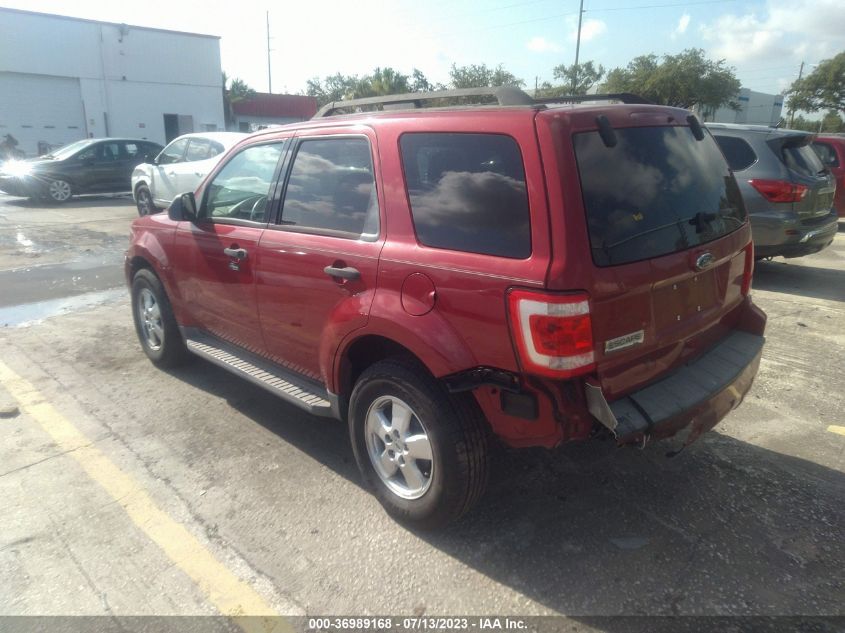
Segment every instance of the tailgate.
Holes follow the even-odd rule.
[[[715,142],[708,133],[698,140],[687,126],[656,126],[615,129],[616,143],[609,146],[597,131],[576,133],[573,138],[591,250],[591,309],[597,376],[609,401],[644,385],[693,356],[702,353],[730,330],[733,310],[742,302],[744,274],[751,264],[750,237],[744,206],[736,182]]]

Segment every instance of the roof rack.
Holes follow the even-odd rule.
[[[507,86],[494,87],[471,88],[426,92],[421,92],[382,96],[336,101],[324,105],[313,117],[315,119],[333,116],[346,109],[370,106],[381,106],[381,110],[402,110],[420,108],[425,101],[471,97],[494,97],[500,106],[535,105],[543,105],[557,103],[577,103],[585,101],[605,101],[614,100],[629,104],[647,104],[651,102],[631,93],[623,93],[565,96],[542,99],[534,99],[518,88]]]
[[[534,102],[538,104],[571,103],[578,103],[586,101],[619,101],[625,104],[653,104],[653,102],[633,93],[623,92],[621,93],[591,94],[581,95],[573,95],[554,97],[549,98],[535,99]]]

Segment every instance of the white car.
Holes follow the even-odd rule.
[[[152,162],[138,165],[134,170],[131,177],[132,192],[140,216],[151,214],[169,206],[173,199],[180,194],[195,191],[202,180],[215,167],[226,151],[248,135],[234,132],[188,133],[175,139],[164,148]]]

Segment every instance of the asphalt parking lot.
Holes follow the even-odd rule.
[[[155,369],[139,349],[122,280],[122,258],[135,208],[128,197],[78,199],[62,207],[48,208],[0,195],[0,615],[211,615],[215,614],[350,615],[567,615],[568,630],[622,630],[599,615],[842,616],[845,584],[845,221],[832,247],[811,257],[758,263],[753,296],[770,317],[760,373],[745,403],[698,443],[670,460],[658,443],[641,450],[591,444],[546,451],[497,452],[493,480],[479,509],[465,521],[440,534],[416,534],[392,522],[360,485],[344,425],[313,418],[203,361],[169,373]]]

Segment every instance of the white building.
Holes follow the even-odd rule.
[[[710,111],[702,113],[704,120],[709,122],[750,124],[770,126],[776,125],[780,120],[783,106],[784,96],[779,94],[774,95],[752,91],[747,88],[741,88],[735,100],[740,107],[738,111],[727,107],[720,108],[714,112]]]
[[[49,146],[57,146],[88,137],[128,137],[148,139],[163,144],[182,133],[224,129],[219,37],[72,18],[0,7],[0,139],[10,133],[19,143],[18,148],[30,155],[35,155]]]

